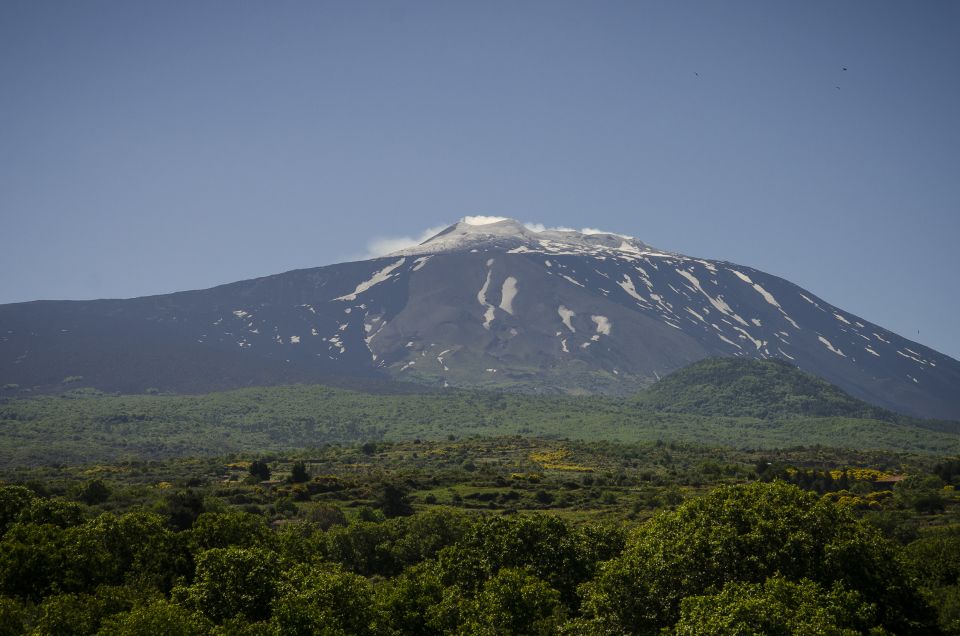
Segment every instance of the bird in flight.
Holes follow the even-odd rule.
[[[843,68],[842,66],[842,70],[847,72],[848,68],[844,66]]]

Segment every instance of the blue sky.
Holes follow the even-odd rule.
[[[489,2],[59,2],[6,0],[0,14],[0,303],[53,298],[126,297],[194,288],[363,257],[373,241],[411,235],[475,214],[503,215],[548,225],[589,226],[629,234],[662,248],[749,265],[789,279],[847,310],[959,359],[960,106],[960,3],[954,2]]]

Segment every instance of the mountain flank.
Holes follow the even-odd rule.
[[[399,380],[431,387],[502,390],[541,394],[602,394],[630,396],[696,361],[716,357],[786,361],[870,404],[918,418],[960,419],[960,362],[834,306],[786,280],[749,267],[669,252],[619,234],[531,228],[510,219],[466,217],[418,246],[381,258],[294,271],[202,290],[124,300],[50,301],[0,305],[0,386],[7,397],[24,391],[57,393],[78,386],[132,394],[146,391],[192,393],[295,383],[325,383],[340,377]]]

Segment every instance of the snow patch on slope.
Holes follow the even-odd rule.
[[[826,338],[821,335],[818,335],[818,339],[827,349],[836,354],[842,357],[848,357],[838,348],[834,347],[830,341]]]
[[[624,280],[617,283],[627,294],[639,302],[645,305],[648,304],[645,298],[639,295],[631,278],[626,274],[623,275]]]
[[[406,261],[404,257],[378,271],[369,279],[360,283],[352,293],[333,299],[340,301],[355,300],[358,295],[366,291],[374,286],[387,280],[391,277],[391,273],[399,267]]]
[[[561,320],[568,330],[575,333],[577,331],[572,324],[571,320],[576,314],[571,310],[570,310],[563,305],[558,306],[558,313],[561,319]]]
[[[741,317],[734,312],[720,296],[715,298],[709,295],[702,287],[698,279],[692,274],[685,270],[677,268],[676,271],[690,281],[694,288],[707,298],[710,303],[720,312],[732,318],[744,326],[749,327],[749,324]]]
[[[513,301],[517,293],[517,279],[511,276],[505,279],[502,286],[500,308],[508,314],[514,315],[513,305]]]
[[[478,302],[485,308],[483,327],[488,330],[490,329],[490,325],[494,319],[495,315],[494,307],[487,302],[486,296],[489,286],[492,272],[488,270],[485,282],[477,295]]]
[[[596,331],[598,335],[610,335],[612,325],[607,317],[602,315],[592,315],[591,319],[596,325]]]

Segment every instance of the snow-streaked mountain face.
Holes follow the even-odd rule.
[[[318,380],[333,374],[377,374],[439,386],[463,386],[567,392],[632,392],[689,363],[713,355],[785,359],[872,403],[913,415],[960,420],[960,363],[833,306],[789,282],[748,267],[657,250],[633,238],[614,234],[531,228],[509,219],[466,218],[418,246],[378,259],[297,271],[205,290],[119,301],[26,303],[0,306],[0,384],[54,385],[68,376],[83,376],[87,384],[110,390],[201,390],[251,384]]]

